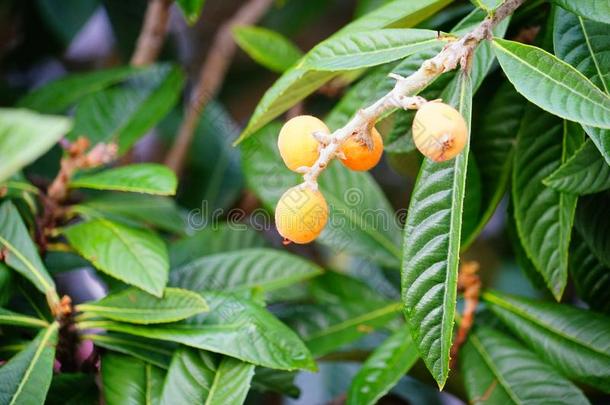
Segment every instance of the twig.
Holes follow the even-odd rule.
[[[474,322],[474,318],[479,299],[481,284],[478,274],[479,266],[477,262],[471,261],[462,263],[460,267],[460,271],[458,277],[458,290],[463,291],[463,295],[465,302],[463,313],[457,334],[454,342],[451,348],[451,362],[450,367],[454,369],[460,348],[466,340],[469,332]]]
[[[157,58],[163,45],[167,28],[172,0],[149,0],[141,31],[138,38],[136,48],[132,56],[130,63],[134,66],[140,66],[147,65],[154,62]]]
[[[237,47],[233,39],[232,30],[235,26],[251,24],[259,20],[270,6],[274,0],[250,0],[230,19],[219,28],[205,62],[200,69],[199,78],[188,105],[185,116],[174,144],[166,157],[165,164],[178,175],[182,170],[187,152],[191,143],[198,120],[203,109],[210,99],[215,96],[221,86],[229,66]]]
[[[370,142],[370,129],[375,122],[384,112],[395,108],[416,109],[427,100],[412,96],[424,88],[432,81],[445,72],[455,69],[460,65],[466,70],[473,51],[481,41],[492,38],[492,29],[505,18],[513,13],[525,0],[507,0],[471,32],[467,33],[458,40],[448,43],[441,52],[434,57],[425,61],[418,70],[408,77],[392,75],[397,81],[393,89],[370,106],[359,111],[344,127],[337,130],[330,135],[320,138],[321,144],[320,154],[316,162],[310,167],[304,167],[299,170],[304,176],[304,185],[317,189],[317,178],[335,156],[336,157],[341,145],[352,136],[356,136],[366,142]]]

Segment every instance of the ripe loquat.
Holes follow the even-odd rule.
[[[459,154],[463,149],[467,141],[468,131],[467,125],[461,114],[454,108],[444,103],[438,102],[428,102],[418,109],[413,122],[413,139],[416,146],[422,154],[434,161],[439,162],[445,161],[453,158]]]
[[[316,239],[326,225],[329,210],[325,198],[319,191],[315,191],[306,186],[301,185],[290,188],[282,195],[276,207],[275,214],[275,219],[277,230],[285,239],[298,244],[306,244]]]
[[[360,171],[366,171],[371,169],[377,165],[381,158],[383,151],[383,139],[377,130],[373,127],[371,131],[371,136],[373,143],[373,148],[369,149],[367,145],[353,136],[346,141],[341,147],[340,150],[343,154],[345,158],[340,159],[345,166],[353,170]]]
[[[290,170],[295,171],[299,168],[304,166],[311,167],[315,162],[319,155],[319,143],[315,138],[313,132],[320,132],[326,134],[330,133],[328,128],[322,121],[315,117],[306,115],[302,115],[293,118],[285,123],[280,132],[278,139],[278,147],[283,161]]]

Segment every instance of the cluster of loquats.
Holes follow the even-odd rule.
[[[451,159],[458,155],[465,146],[467,139],[467,127],[465,121],[459,112],[452,107],[439,101],[432,101],[424,104],[420,107],[413,122],[413,135],[415,144],[422,154],[434,161],[439,162]],[[328,219],[329,211],[325,198],[319,190],[316,182],[306,182],[291,188],[282,195],[276,207],[275,216],[277,230],[287,243],[306,244],[316,239],[324,228]],[[336,142],[325,123],[313,116],[303,115],[291,119],[282,127],[278,139],[279,152],[286,166],[291,170],[305,175],[317,165],[323,169],[326,162],[320,162],[321,151],[332,142]],[[357,171],[367,171],[376,166],[380,160],[383,152],[383,139],[371,122],[361,135],[355,133],[343,140],[332,156],[337,158],[349,169]]]

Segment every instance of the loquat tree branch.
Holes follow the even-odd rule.
[[[142,66],[150,64],[156,60],[162,48],[166,34],[172,0],[149,0],[141,31],[138,38],[135,50],[129,63],[134,66]]]
[[[415,95],[443,73],[456,69],[460,64],[463,69],[468,69],[470,60],[474,50],[481,41],[493,38],[492,29],[507,17],[511,15],[526,0],[507,0],[473,30],[460,38],[448,43],[441,52],[432,58],[425,61],[418,70],[408,77],[402,77],[398,75],[390,75],[397,81],[393,89],[370,106],[360,110],[345,126],[328,135],[317,133],[313,134],[321,144],[320,154],[316,162],[310,167],[303,167],[298,169],[304,176],[304,184],[315,190],[317,189],[317,178],[330,162],[334,158],[338,155],[341,145],[354,135],[364,142],[370,144],[370,130],[380,116],[387,111],[395,108],[416,109],[427,101]]]
[[[200,70],[198,81],[191,96],[185,115],[174,144],[166,157],[165,164],[178,175],[182,171],[186,155],[192,141],[195,129],[201,113],[211,98],[215,96],[220,88],[237,47],[232,34],[232,30],[235,26],[252,24],[260,19],[271,5],[274,0],[250,0],[231,18],[220,27],[215,37],[206,59]]]

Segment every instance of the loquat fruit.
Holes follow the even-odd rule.
[[[453,158],[459,154],[463,149],[467,141],[468,133],[467,125],[461,114],[453,107],[444,103],[438,102],[428,102],[418,109],[413,122],[413,139],[416,146],[422,154],[434,161],[439,162],[445,161]]]
[[[373,143],[373,148],[369,149],[367,145],[353,136],[343,143],[340,149],[344,157],[339,160],[347,167],[356,171],[366,171],[371,169],[377,165],[381,158],[383,151],[383,139],[377,130],[373,127],[371,131],[371,136]]]
[[[310,242],[317,238],[327,223],[329,210],[325,198],[319,191],[315,191],[308,187],[302,185],[293,187],[286,191],[281,197],[276,207],[275,214],[276,227],[278,231],[285,239],[298,244],[305,244]]]
[[[280,132],[278,139],[278,147],[283,161],[290,170],[295,171],[299,168],[304,166],[311,167],[315,162],[319,155],[319,143],[315,138],[313,132],[320,132],[326,134],[330,133],[329,129],[322,121],[315,117],[307,115],[303,115],[292,118],[285,123]]]

